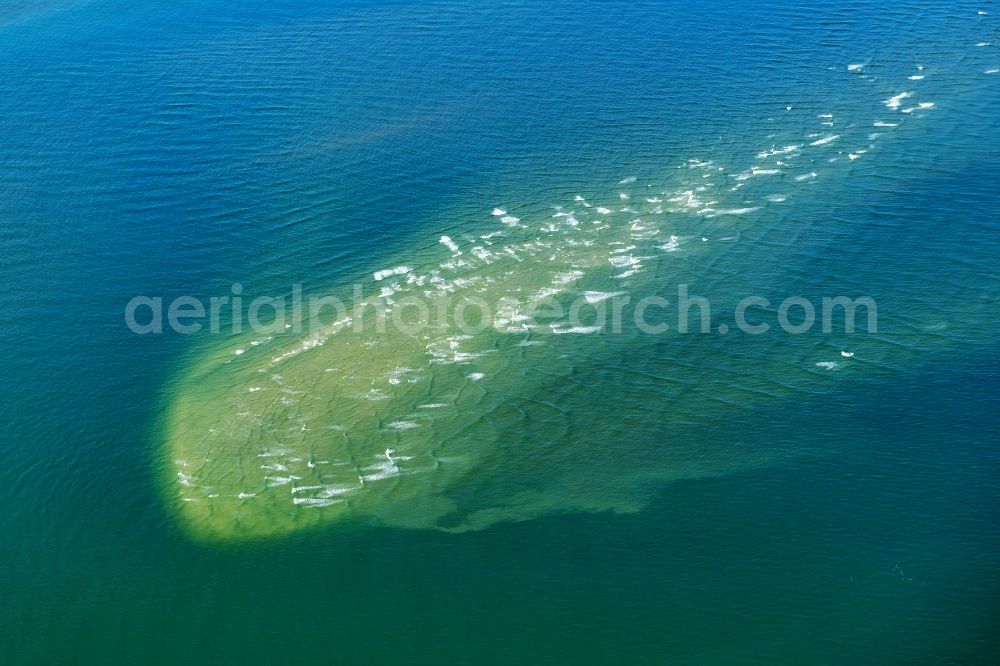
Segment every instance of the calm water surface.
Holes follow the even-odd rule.
[[[0,342],[0,501],[0,661],[7,663],[524,663],[995,663],[1000,585],[997,288],[999,7],[989,2],[720,3],[418,2],[127,2],[116,0],[0,2]],[[231,463],[275,443],[289,413],[262,406],[259,439],[198,440],[172,422],[229,424],[247,385],[237,371],[302,343],[285,334],[223,367],[253,336],[133,335],[122,314],[132,296],[226,296],[237,281],[247,294],[333,293],[386,267],[410,263],[418,274],[450,259],[443,234],[469,254],[496,230],[500,244],[553,243],[515,268],[496,262],[482,273],[524,290],[550,286],[549,250],[573,267],[605,252],[571,289],[673,295],[680,281],[713,301],[713,330],[741,297],[872,295],[879,305],[876,334],[602,336],[549,334],[516,355],[491,338],[496,360],[422,368],[456,410],[404,433],[379,431],[349,445],[351,463],[363,471],[387,445],[424,454],[441,446],[458,463],[370,487],[349,514],[295,512],[269,534],[288,488],[270,488],[234,522],[232,507],[177,485],[177,450],[216,457],[198,480],[234,492]],[[323,372],[331,342],[285,373],[310,397],[338,386]],[[386,423],[411,411],[406,394],[387,387],[389,398],[365,408]],[[636,240],[636,274],[624,277],[607,253]],[[294,414],[328,426],[346,402]],[[498,207],[520,218],[521,228],[499,222]],[[377,389],[375,361],[357,371]]]

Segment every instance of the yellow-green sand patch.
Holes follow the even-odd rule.
[[[680,342],[669,357],[657,350],[655,337],[638,329],[628,309],[621,330],[602,329],[616,303],[644,298],[697,269],[705,284],[721,283],[749,259],[736,253],[740,231],[814,186],[796,175],[829,166],[833,141],[798,141],[762,150],[751,164],[731,168],[695,158],[683,163],[660,189],[624,181],[594,202],[583,196],[547,212],[492,210],[492,228],[441,239],[434,248],[372,272],[365,298],[334,321],[307,320],[308,333],[248,333],[229,338],[184,374],[167,413],[170,491],[184,525],[193,533],[208,538],[247,539],[275,536],[347,517],[367,518],[398,526],[465,531],[560,510],[635,510],[642,506],[652,486],[664,480],[724,473],[766,460],[778,452],[746,452],[736,443],[711,441],[712,424],[762,401],[818,390],[856,362],[876,362],[893,349],[874,337],[860,343],[865,353],[856,358],[811,336],[674,336]],[[629,446],[630,430],[654,428],[669,440],[656,452]],[[582,321],[546,316],[553,302],[582,305]],[[622,355],[659,353],[659,363],[614,369]],[[602,395],[615,391],[616,414],[601,411]],[[687,428],[684,439],[663,430],[667,420]],[[423,306],[430,312],[427,325],[413,324]],[[490,308],[488,319],[479,321],[482,304]],[[754,261],[782,263],[775,254]],[[389,321],[377,324],[381,308]]]

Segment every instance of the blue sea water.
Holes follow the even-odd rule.
[[[997,654],[999,409],[996,298],[1000,9],[988,2],[678,3],[465,2],[42,1],[0,3],[0,367],[0,499],[0,653],[5,663],[627,662],[684,663],[993,663]],[[535,368],[513,406],[546,405],[507,428],[519,445],[448,491],[468,515],[530,489],[540,498],[506,520],[459,533],[358,521],[251,543],[203,542],[188,534],[162,481],[168,456],[163,420],[178,391],[197,391],[177,378],[219,343],[212,335],[134,335],[124,323],[124,306],[135,295],[224,296],[237,281],[248,294],[285,294],[298,282],[309,293],[327,293],[405,258],[436,251],[439,236],[490,233],[498,205],[534,223],[578,196],[619,205],[671,187],[694,160],[711,161],[737,173],[774,145],[807,144],[835,135],[841,138],[812,148],[809,165],[726,194],[759,210],[721,218],[666,214],[682,236],[676,278],[722,303],[747,295],[873,295],[879,302],[879,333],[857,336],[657,338],[592,352]],[[602,510],[601,500],[622,495],[635,510]],[[842,365],[829,373],[814,364],[829,357]],[[854,366],[836,353],[858,349]]]

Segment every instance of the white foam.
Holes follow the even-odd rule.
[[[779,203],[787,200],[787,197],[785,195],[777,194],[772,194],[767,197],[768,201]]]
[[[284,486],[289,484],[296,480],[300,480],[300,477],[292,475],[294,476],[283,477],[267,476],[264,477],[268,487]]]
[[[345,500],[340,499],[324,498],[293,498],[293,503],[297,505],[303,505],[309,507],[323,507],[332,505],[337,503],[341,503]]]
[[[910,114],[918,110],[933,108],[934,103],[921,103],[916,106],[906,108],[901,110],[901,113]]]
[[[603,215],[607,215],[612,213],[613,212],[609,209],[605,207],[597,207],[596,210],[599,213]]]
[[[923,75],[911,75],[907,78],[910,80],[916,81],[924,79],[926,77]]]
[[[622,268],[632,266],[636,266],[640,264],[640,259],[630,254],[626,255],[610,256],[609,261],[614,268]]]
[[[809,144],[811,146],[819,146],[828,144],[838,139],[840,135],[831,135],[818,140],[814,141]]]
[[[419,424],[413,421],[401,420],[397,420],[387,424],[388,427],[397,430],[406,430],[418,428]]]
[[[992,69],[985,70],[984,73],[989,75],[994,74],[1000,72],[1000,69],[996,68],[990,68]]]
[[[576,326],[563,328],[556,324],[551,324],[550,327],[554,334],[591,334],[601,332],[604,328],[600,325],[590,326]]]
[[[734,177],[735,180],[740,181],[744,181],[756,176],[776,175],[782,173],[780,169],[769,169],[751,168],[750,170],[742,172]]]
[[[319,495],[322,498],[328,498],[352,492],[359,488],[356,486],[348,486],[324,485]],[[402,458],[408,460],[409,458]]]
[[[494,216],[502,216],[507,215],[507,211],[500,208],[495,208],[492,212],[493,217]]]
[[[897,109],[900,107],[902,100],[908,98],[912,96],[912,92],[902,92],[883,101],[883,104],[887,107],[891,109]]]
[[[796,181],[800,182],[816,178],[818,174],[815,172],[811,172],[809,173],[800,175],[795,177]]]
[[[440,239],[440,243],[445,245],[448,249],[456,255],[461,255],[462,253],[457,244],[447,235],[443,235]]]
[[[892,123],[884,122],[879,120],[875,120],[872,126],[879,127],[896,127],[899,123]]]
[[[637,178],[634,176],[629,176],[619,181],[619,184],[631,184],[635,182],[636,182]]]
[[[622,200],[626,200],[630,198],[628,194],[624,192],[620,192],[618,197]]]
[[[612,298],[624,295],[626,292],[621,291],[615,292],[586,291],[582,293],[587,303],[593,304]]]
[[[698,199],[694,192],[691,190],[687,190],[669,199],[670,202],[675,203],[681,203],[687,207],[692,208],[698,208],[703,206],[705,203]]]
[[[374,278],[376,281],[380,281],[386,278],[398,275],[406,274],[413,270],[413,267],[402,265],[396,267],[379,270],[373,273]]]
[[[396,465],[391,455],[393,449],[386,449],[384,456],[387,462],[381,462],[365,468],[366,471],[373,471],[376,473],[359,476],[359,480],[363,483],[370,481],[381,480],[393,477],[398,475],[402,472]]]
[[[977,47],[987,47],[991,45],[991,42],[980,42],[975,45]]]
[[[563,286],[569,284],[578,280],[586,275],[581,271],[576,270],[567,272],[555,274],[552,279],[552,284],[558,286]]]
[[[672,252],[679,251],[679,240],[677,236],[671,235],[667,242],[662,245],[658,246],[658,248],[664,251],[668,252]]]
[[[707,217],[712,218],[724,215],[743,215],[760,210],[760,206],[751,207],[730,209],[720,209],[705,216]]]
[[[485,374],[480,372],[474,372],[466,375],[467,378],[472,381],[478,381],[485,378]]]
[[[781,148],[772,148],[757,154],[757,158],[762,159],[773,156],[779,155],[783,155],[794,152],[802,148],[802,145],[788,145]]]
[[[521,220],[515,216],[505,215],[500,220],[502,224],[509,226],[514,226]]]
[[[482,246],[476,246],[470,251],[472,255],[481,260],[486,261],[494,254]]]
[[[865,64],[847,64],[847,70],[852,72],[861,71],[865,66]]]
[[[845,351],[841,351],[840,353],[842,357],[848,358],[852,358],[854,356],[854,352]]]
[[[817,362],[815,365],[818,367],[823,368],[827,370],[832,370],[838,367],[838,363],[831,361],[825,361],[821,362]]]

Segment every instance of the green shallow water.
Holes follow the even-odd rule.
[[[806,335],[788,334],[772,321],[780,299],[800,292],[767,293],[772,333],[754,336],[733,322],[737,294],[760,295],[761,278],[790,290],[807,267],[796,264],[796,253],[837,253],[836,239],[802,227],[805,214],[821,215],[835,197],[877,184],[881,162],[892,163],[934,120],[935,104],[905,90],[908,107],[892,97],[872,101],[869,118],[856,111],[830,130],[832,113],[815,115],[810,126],[796,127],[800,114],[775,126],[756,149],[718,155],[706,148],[648,183],[627,176],[616,186],[545,207],[512,204],[482,212],[454,239],[447,235],[373,274],[359,289],[373,293],[296,325],[309,333],[287,332],[284,318],[266,330],[227,338],[175,384],[166,422],[168,491],[185,526],[201,537],[231,539],[270,537],[336,520],[370,518],[387,525],[462,531],[564,511],[639,511],[659,483],[731,473],[805,452],[717,441],[710,433],[734,412],[836,391],[842,375],[876,377],[981,333],[985,302],[955,302],[947,314],[927,306],[942,288],[936,281],[907,281],[904,292],[878,291],[895,309],[879,318],[875,300],[857,309],[857,331],[846,331],[845,312],[833,310],[826,336],[819,321]],[[679,326],[677,285],[695,297],[705,293],[716,310],[713,318],[694,305],[688,332],[667,334],[639,326],[635,307],[650,296],[665,298],[675,307],[647,317],[647,324]],[[832,276],[849,266],[831,261],[822,280],[848,291],[822,292],[810,284],[813,307],[823,319],[822,297],[871,298],[863,281],[840,283]],[[834,80],[859,75],[847,68],[827,75]]]
[[[997,9],[982,2],[717,3],[635,3],[265,2],[0,2],[0,370],[0,501],[0,662],[21,664],[200,663],[994,663],[998,575],[997,242]],[[462,339],[453,320],[414,333],[341,330],[284,330],[230,334],[225,311],[222,333],[134,335],[122,315],[134,295],[224,297],[240,282],[245,303],[257,295],[352,298],[352,286],[408,318],[407,296],[512,299],[501,318]],[[626,315],[621,332],[590,330],[590,307],[656,295],[675,303],[679,284],[711,302],[710,335],[693,331],[646,335]],[[878,303],[878,331],[789,334],[778,328],[778,303],[797,294],[818,306],[823,296],[871,296]],[[590,297],[578,330],[564,317],[519,320],[533,298],[544,293],[564,305]],[[748,294],[771,300],[748,317],[773,326],[766,335],[740,333],[733,309]]]

